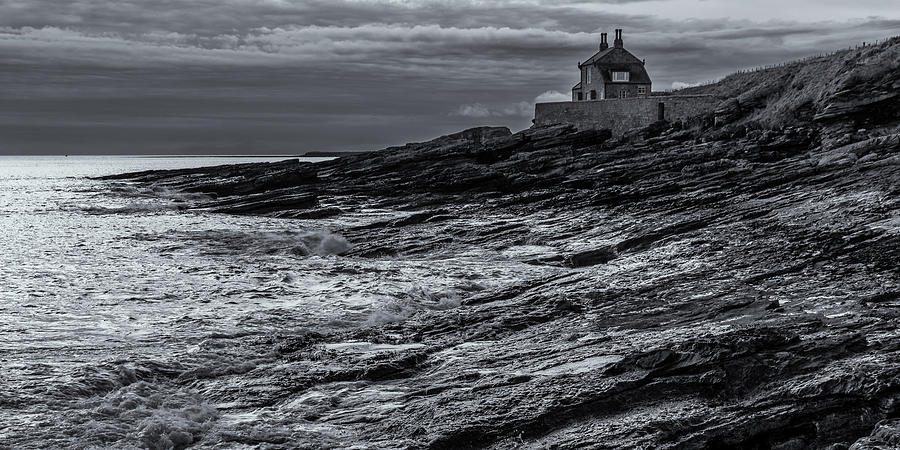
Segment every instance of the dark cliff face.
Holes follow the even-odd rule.
[[[836,79],[828,72],[800,87],[798,75],[777,75],[749,90],[719,85],[724,100],[717,117],[685,130],[663,123],[612,140],[605,131],[577,132],[566,126],[532,129],[513,134],[502,128],[479,128],[433,140],[313,165],[294,162],[127,175],[122,177],[210,194],[214,199],[196,206],[223,212],[304,218],[337,217],[371,206],[409,212],[401,218],[336,230],[354,244],[344,258],[426,257],[437,252],[463,253],[472,247],[500,252],[515,246],[540,246],[542,252],[511,257],[558,270],[506,290],[474,292],[450,311],[422,310],[405,321],[353,331],[352,338],[425,345],[372,358],[326,360],[330,370],[286,371],[285,367],[310,367],[324,362],[301,350],[315,343],[348,339],[345,335],[313,336],[293,350],[289,341],[269,343],[287,347],[275,386],[260,387],[259,397],[294,394],[316,384],[351,379],[388,384],[407,393],[391,400],[392,414],[372,415],[364,408],[343,423],[348,442],[375,447],[428,448],[719,448],[723,449],[896,448],[900,443],[900,184],[900,126],[896,40],[859,57],[879,67],[854,65]],[[827,63],[838,67],[852,59],[836,59]]]

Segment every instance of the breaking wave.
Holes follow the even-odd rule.
[[[352,246],[344,237],[326,230],[297,232],[293,231],[273,231],[253,232],[230,230],[173,231],[160,235],[143,233],[134,235],[133,238],[145,241],[167,241],[170,245],[172,240],[180,241],[181,245],[175,247],[168,245],[166,249],[171,250],[177,247],[198,250],[205,255],[228,255],[238,253],[248,255],[271,254],[288,254],[298,256],[318,256],[341,255],[350,250]]]
[[[443,311],[452,309],[461,305],[460,295],[454,291],[433,291],[421,286],[414,286],[402,295],[387,298],[376,305],[366,321],[367,326],[375,326],[390,323],[403,322],[416,313],[422,311]]]
[[[64,205],[62,210],[72,210],[94,215],[121,214],[138,214],[188,209],[200,202],[209,200],[209,196],[202,194],[176,191],[160,186],[144,186],[126,183],[119,183],[108,186],[100,193],[96,192],[96,188],[84,189],[103,202],[108,202],[111,198],[119,204],[114,205],[104,204],[78,204]]]
[[[187,209],[186,205],[173,204],[169,203],[132,203],[121,206],[111,207],[107,207],[95,205],[77,205],[73,208],[84,213],[94,215],[133,214],[139,214],[169,211]]]
[[[82,442],[103,445],[131,444],[139,441],[144,448],[155,449],[183,449],[198,441],[212,428],[219,416],[219,412],[192,392],[168,389],[155,383],[140,381],[111,392],[104,396],[87,400],[86,422],[76,428],[82,435]]]
[[[111,183],[103,185],[106,193],[116,197],[133,198],[142,198],[163,199],[175,202],[206,201],[211,197],[205,194],[188,192],[174,190],[164,186],[127,183]]]

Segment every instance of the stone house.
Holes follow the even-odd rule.
[[[616,29],[614,44],[610,48],[607,42],[607,33],[601,33],[600,51],[586,61],[578,64],[581,75],[581,80],[572,90],[572,101],[584,101],[617,98],[644,97],[649,96],[651,91],[651,80],[644,66],[644,62],[636,57],[624,48],[621,29]]]

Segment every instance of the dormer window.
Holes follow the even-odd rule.
[[[615,72],[612,72],[613,81],[616,82],[628,82],[630,79],[630,74],[631,73],[627,72],[613,71]]]

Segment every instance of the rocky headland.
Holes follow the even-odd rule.
[[[272,362],[253,368],[254,383],[230,383],[228,376],[171,376],[212,401],[245,411],[291,402],[314,390],[352,381],[356,394],[282,411],[284,423],[305,424],[297,433],[231,436],[235,444],[268,448],[320,447],[397,448],[881,449],[900,448],[900,110],[900,38],[766,71],[733,75],[716,84],[687,90],[721,97],[716,113],[688,123],[660,123],[614,138],[605,130],[578,131],[564,124],[512,133],[506,128],[477,128],[419,143],[317,163],[284,162],[130,174],[113,177],[207,196],[189,207],[217,212],[315,220],[340,218],[370,207],[394,211],[395,217],[332,229],[352,244],[340,258],[418,258],[492,251],[546,270],[501,290],[474,290],[447,307],[419,308],[401,319],[330,334],[285,328],[285,334],[247,338],[243,350],[274,354]],[[366,352],[347,351],[342,342],[367,343]]]

